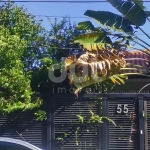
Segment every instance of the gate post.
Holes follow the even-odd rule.
[[[143,107],[144,100],[143,102],[143,97],[138,97],[138,136],[139,134],[138,138],[139,137],[138,139],[139,143],[138,141],[139,146],[138,144],[139,150],[144,150],[144,122],[143,113],[143,109],[144,105]]]
[[[51,99],[49,98],[47,98],[47,150],[51,150],[52,149],[51,144]]]
[[[145,138],[144,143],[145,141],[144,146],[144,150],[148,150],[148,139],[147,141],[148,137],[147,122],[147,101],[144,101],[144,140]]]
[[[109,139],[108,126],[108,121],[105,119],[103,119],[102,130],[102,150],[109,150],[109,140],[108,137]],[[108,102],[105,97],[104,99],[103,97],[102,102],[102,116],[104,116],[108,117]]]
[[[54,101],[50,98],[48,98],[47,105],[47,150],[53,150],[54,148],[55,143],[55,139],[54,126],[55,128],[54,123]]]
[[[102,150],[102,126],[100,123],[98,126],[98,150]],[[98,115],[101,116],[102,116],[102,101],[99,100],[98,103]]]
[[[54,150],[55,148],[55,121],[54,123],[55,118],[54,113],[55,115],[55,102],[52,98],[51,101],[51,150]]]

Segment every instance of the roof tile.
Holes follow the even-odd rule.
[[[125,56],[126,62],[130,64],[128,67],[129,68],[135,68],[133,65],[144,67],[146,71],[146,72],[150,70],[150,64],[149,59],[150,61],[150,56],[149,56],[142,52],[136,51],[132,51],[134,52],[126,53]],[[119,73],[140,73],[144,72],[140,70],[140,67],[136,70],[131,70],[133,69],[125,70],[124,70]]]

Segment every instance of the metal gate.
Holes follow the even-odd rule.
[[[128,93],[117,94],[119,93],[114,94],[108,93],[110,94],[91,94],[92,97],[103,97],[102,111],[102,115],[107,117],[115,122],[116,126],[115,126],[109,121],[105,119],[103,124],[102,127],[102,150],[126,150],[124,149],[133,150],[150,150],[150,94],[148,93],[136,93],[132,94]],[[84,96],[89,98],[89,95]]]
[[[137,102],[133,99],[132,98],[130,99],[127,98],[123,100],[123,99],[121,100],[116,98],[112,100],[109,99],[108,102],[108,117],[110,118],[115,122],[116,126],[115,126],[111,123],[109,123],[108,134],[109,132],[109,150],[123,150],[126,146],[126,149],[134,150],[135,149],[137,150],[137,141],[136,139],[138,135],[137,132],[137,126],[138,122],[137,121],[136,104]]]
[[[145,100],[144,98],[144,128],[145,132],[144,136],[145,142],[144,146],[144,150],[150,150],[150,98],[146,98]]]
[[[89,94],[82,96],[82,98],[75,99],[74,97],[70,98],[58,96],[54,98],[51,98],[51,103],[50,108],[51,112],[50,119],[51,125],[50,134],[50,144],[51,146],[47,149],[56,150],[70,150],[68,149],[76,150],[150,150],[150,94],[142,93],[144,94],[128,94]],[[108,117],[103,119],[103,123],[87,124],[86,119],[91,116],[90,109],[94,114],[98,115]],[[115,123],[115,126],[111,121],[112,119]],[[84,117],[84,121],[82,120]]]
[[[96,115],[100,112],[98,112],[99,108],[99,104],[98,101],[94,100],[86,99],[64,98],[52,98],[51,100],[53,104],[53,118],[52,139],[52,150],[71,150],[69,149],[76,150],[96,150],[100,149],[99,146],[99,138],[98,134],[99,132],[99,128],[98,124],[89,122],[89,120],[88,120],[92,114]]]

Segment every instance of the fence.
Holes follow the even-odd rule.
[[[51,98],[52,108],[53,108],[51,116],[52,127],[51,130],[51,147],[48,147],[48,149],[60,149],[65,150],[69,149],[80,150],[114,150],[122,150],[126,149],[135,150],[148,150],[150,147],[150,118],[148,117],[150,112],[150,94],[131,94],[105,94],[85,95],[81,98],[77,99],[71,98],[62,98],[62,96],[58,97]],[[94,122],[94,124],[88,123],[87,118],[91,118],[91,110],[93,114],[107,117],[111,119],[115,122],[116,126],[111,122],[106,119],[103,119],[103,123]],[[78,128],[78,139],[76,136],[77,130]],[[85,122],[82,122],[83,117]]]
[[[35,118],[29,112],[19,113],[22,119],[19,119],[19,115],[13,115],[5,116],[0,118],[0,136],[10,137],[24,139],[32,144],[47,150],[112,150],[122,150],[126,149],[131,150],[150,150],[150,94],[143,93],[141,94],[131,94],[90,94],[84,95],[78,99],[72,96],[59,94],[51,96],[44,96],[43,98],[46,103],[47,109],[47,120],[42,122],[35,123]],[[16,130],[20,130],[20,137],[16,132]],[[106,117],[101,120],[101,115]],[[9,121],[15,117],[14,121]],[[112,119],[116,125],[111,122]],[[107,118],[111,119],[109,122]],[[15,120],[19,120],[17,121],[14,123]]]

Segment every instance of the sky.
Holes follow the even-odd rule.
[[[120,14],[112,5],[107,2],[95,3],[58,3],[40,2],[20,2],[18,3],[14,3],[20,6],[23,6],[24,4],[24,8],[27,8],[27,10],[30,14],[34,15],[38,15],[55,16],[60,16],[58,17],[61,21],[62,18],[60,17],[68,16],[72,19],[71,20],[72,23],[76,23],[77,24],[78,22],[90,20],[94,25],[99,26],[94,20],[86,18],[82,18],[86,16],[84,16],[84,12],[89,9],[99,11],[99,10],[104,11],[109,11],[118,14]],[[37,19],[43,19],[43,26],[47,29],[51,28],[49,22],[46,17],[37,17]],[[150,44],[150,39],[147,38],[143,33],[139,32],[137,32],[136,35],[137,35],[143,40],[144,40]],[[142,28],[146,33],[150,35],[150,24],[148,21]],[[146,2],[148,3],[143,3],[150,12],[150,3]],[[49,18],[53,21],[55,17],[51,17]],[[138,46],[137,46],[135,47],[142,48]],[[71,18],[73,17],[75,17],[76,18]],[[77,18],[80,17],[82,17],[81,18]]]

